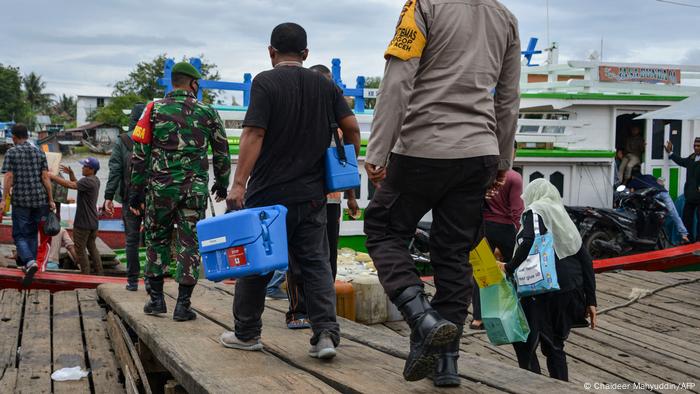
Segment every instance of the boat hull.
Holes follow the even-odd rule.
[[[606,259],[596,260],[593,262],[595,272],[601,272],[617,270],[667,271],[692,270],[700,266],[700,255],[695,254],[700,250],[700,243],[694,243],[692,244],[644,253]]]
[[[65,273],[43,272],[37,272],[32,283],[29,288],[49,290],[53,292],[58,291],[81,289],[93,289],[102,284],[109,283],[126,284],[126,278],[122,278],[102,276],[88,275]],[[21,270],[14,268],[0,268],[0,288],[7,288],[22,289],[21,283],[24,275]]]

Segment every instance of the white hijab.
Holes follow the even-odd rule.
[[[582,241],[579,231],[570,218],[563,204],[558,189],[547,180],[540,178],[530,183],[525,189],[523,193],[522,198],[525,204],[525,211],[530,210],[541,217],[546,227],[551,233],[553,237],[555,253],[561,259],[574,255],[581,249]]]

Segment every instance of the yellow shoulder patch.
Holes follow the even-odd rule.
[[[415,18],[416,4],[418,0],[407,0],[402,10],[399,22],[396,28],[395,36],[390,43],[384,55],[387,60],[391,55],[405,61],[412,58],[421,57],[426,44],[426,38],[417,25]]]

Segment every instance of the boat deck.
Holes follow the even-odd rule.
[[[125,393],[124,386],[119,382],[120,375],[107,333],[104,317],[104,309],[98,304],[96,290],[82,290],[51,293],[46,290],[34,290],[22,292],[12,289],[0,290],[0,369],[0,393]],[[51,379],[52,371],[76,366],[92,371],[87,378],[70,382],[56,382]]]
[[[126,292],[118,285],[101,285],[97,292],[125,323],[134,330],[140,341],[189,393],[213,392],[435,392],[431,381],[405,382],[401,374],[408,347],[408,329],[403,321],[367,326],[340,318],[342,340],[338,357],[331,362],[322,362],[307,357],[309,330],[287,330],[283,318],[287,307],[286,301],[268,301],[263,318],[263,334],[264,352],[247,352],[223,348],[218,342],[219,333],[233,326],[231,310],[235,286],[202,281],[195,290],[192,306],[200,313],[197,321],[186,323],[173,322],[169,315],[160,317],[145,316],[142,312],[145,294]],[[696,334],[700,328],[700,272],[672,273],[625,272],[597,274],[601,315],[598,330],[575,329],[567,343],[571,383],[559,382],[518,369],[511,346],[492,347],[483,332],[466,332],[462,340],[460,363],[462,387],[451,391],[471,393],[509,392],[516,393],[559,393],[584,391],[584,384],[641,383],[649,384],[652,392],[667,392],[660,384],[687,384],[677,391],[700,392],[700,387],[692,385],[700,382],[700,340]],[[172,309],[177,292],[176,283],[167,283],[166,289],[168,305]],[[650,391],[631,387],[630,391]],[[546,361],[541,362],[546,375]]]

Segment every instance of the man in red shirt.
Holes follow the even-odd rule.
[[[484,212],[484,224],[485,236],[493,250],[498,249],[502,255],[503,261],[508,262],[512,258],[517,232],[520,227],[520,218],[524,209],[524,204],[521,197],[523,190],[523,183],[522,176],[511,168],[506,174],[505,183],[497,194],[493,196],[487,196],[487,202]],[[473,288],[473,319],[468,328],[473,329],[483,329],[483,324],[481,320],[481,314],[479,288],[476,284]],[[517,150],[517,141],[514,147],[513,161]]]

